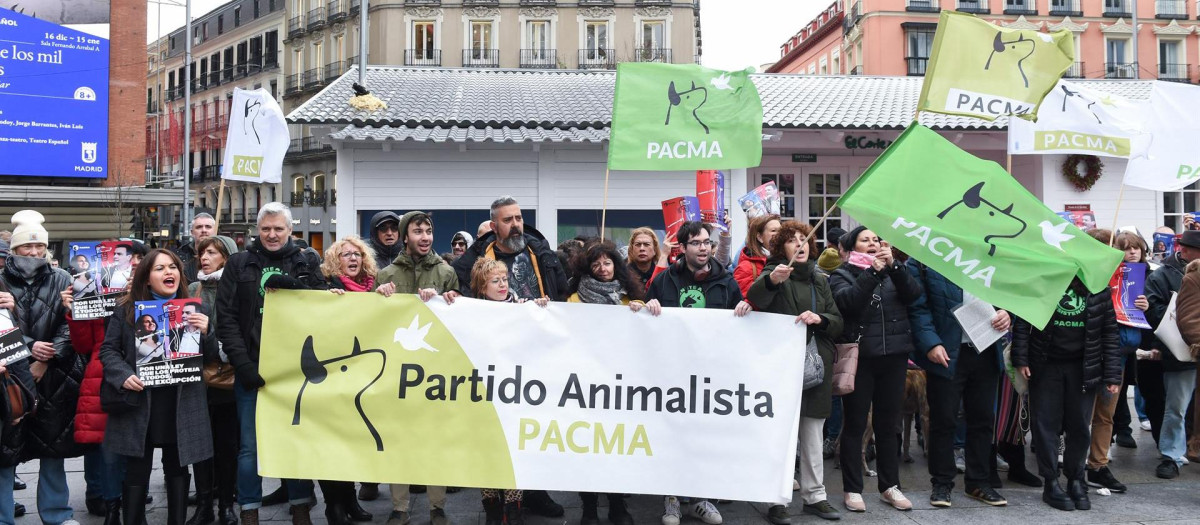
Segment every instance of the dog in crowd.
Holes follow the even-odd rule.
[[[910,463],[914,461],[910,451],[910,443],[911,431],[915,419],[919,417],[919,426],[918,447],[927,455],[927,441],[930,417],[926,388],[927,381],[925,371],[918,368],[909,368],[906,373],[904,392],[902,428],[903,439],[902,446],[902,456],[905,463]]]

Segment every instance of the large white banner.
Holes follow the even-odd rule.
[[[1030,154],[1078,154],[1128,158],[1145,155],[1150,143],[1150,136],[1142,131],[1145,101],[1134,101],[1118,96],[1097,91],[1078,83],[1061,80],[1044,99],[1036,122],[1015,118],[1009,119],[1008,152],[1013,155]]]
[[[1142,117],[1146,127],[1153,135],[1153,141],[1148,157],[1132,159],[1128,165],[1124,182],[1129,185],[1159,191],[1176,191],[1200,180],[1200,147],[1196,146],[1200,138],[1200,122],[1195,121],[1196,105],[1200,98],[1200,87],[1179,83],[1155,81],[1149,104]]]
[[[235,87],[231,104],[227,138],[221,173],[223,179],[262,183],[280,183],[283,160],[288,148],[290,139],[286,121],[280,106],[266,89],[246,90]]]
[[[259,393],[257,415],[260,473],[272,477],[483,487],[673,495],[784,503],[791,500],[806,330],[790,316],[756,313],[738,319],[728,310],[665,309],[660,318],[618,306],[552,303],[548,307],[461,299],[449,306],[438,297],[425,304],[414,296],[383,297],[376,294],[278,291],[268,294],[264,316],[260,371],[267,384]]]

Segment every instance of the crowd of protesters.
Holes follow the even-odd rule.
[[[954,316],[954,309],[974,298],[943,275],[898,251],[868,228],[829,228],[823,239],[807,224],[766,214],[750,221],[743,248],[731,258],[732,234],[726,225],[685,222],[673,238],[663,239],[650,227],[636,228],[621,243],[582,236],[555,247],[524,221],[520,204],[511,197],[500,197],[474,235],[460,230],[450,237],[451,253],[436,254],[434,216],[422,211],[377,213],[369,222],[368,239],[347,235],[320,254],[293,238],[291,210],[278,202],[259,210],[256,237],[241,250],[231,237],[217,236],[214,218],[200,213],[191,224],[191,241],[173,251],[122,243],[124,262],[124,293],[108,319],[74,320],[70,311],[88,261],[54,268],[43,216],[30,209],[13,215],[14,231],[0,234],[0,315],[22,330],[33,357],[0,366],[5,396],[0,434],[0,524],[10,524],[26,510],[14,502],[17,464],[38,460],[37,511],[43,524],[74,524],[63,460],[84,456],[87,512],[104,516],[105,525],[145,523],[153,457],[160,449],[169,525],[256,525],[262,506],[288,502],[292,523],[310,524],[318,484],[329,524],[368,522],[375,518],[358,503],[380,497],[379,484],[326,480],[284,480],[279,490],[264,497],[258,469],[255,411],[258,390],[267,383],[258,371],[264,294],[271,289],[327,290],[332,293],[406,294],[453,304],[459,296],[502,302],[576,302],[619,306],[657,316],[666,308],[722,308],[739,317],[758,311],[787,315],[808,327],[806,345],[819,357],[825,374],[803,392],[794,486],[805,513],[832,520],[842,517],[826,490],[824,460],[837,457],[844,511],[866,511],[864,476],[876,476],[881,503],[902,511],[913,508],[900,482],[902,418],[913,372],[918,374],[929,418],[917,421],[928,459],[932,507],[951,507],[956,477],[962,473],[964,495],[991,506],[1005,506],[1000,471],[1014,484],[1042,488],[1045,504],[1060,510],[1090,510],[1089,487],[1126,492],[1108,466],[1111,444],[1134,448],[1127,391],[1133,385],[1144,400],[1144,424],[1161,452],[1156,476],[1174,479],[1184,463],[1200,459],[1200,417],[1188,422],[1198,374],[1194,363],[1180,360],[1150,331],[1118,325],[1110,293],[1091,294],[1077,279],[1063,292],[1051,321],[1042,329],[999,309],[990,324],[1007,336],[987,348],[976,347]],[[187,320],[205,361],[204,382],[148,389],[134,371],[139,355],[134,302],[201,296],[202,304]],[[1173,294],[1177,294],[1177,326],[1194,353],[1200,349],[1200,231],[1188,230],[1148,276],[1145,295],[1134,302],[1155,327],[1165,318]],[[560,518],[564,508],[544,490],[480,489],[487,525],[522,525],[524,513]],[[413,494],[428,494],[431,525],[447,525],[447,494],[458,488],[391,484],[389,525],[409,525]],[[710,525],[723,522],[715,501],[681,495],[663,495],[662,525],[679,525],[685,514]],[[1126,263],[1148,262],[1147,244],[1137,232],[1092,230],[1092,236],[1125,252]],[[847,383],[834,388],[835,359],[857,346],[857,369]],[[610,493],[607,519],[615,525],[633,525],[625,494]],[[599,493],[580,493],[583,525],[599,525]],[[786,506],[771,505],[766,514],[774,525],[791,523]],[[1026,444],[1036,456],[1036,475],[1025,468]]]

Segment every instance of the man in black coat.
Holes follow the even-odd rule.
[[[508,268],[510,289],[518,298],[531,300],[547,296],[552,301],[565,301],[567,288],[567,277],[555,251],[540,233],[524,225],[520,205],[510,196],[503,196],[491,204],[491,231],[476,241],[453,265],[464,293],[472,294],[469,287],[472,266],[479,258],[483,257],[504,262]]]
[[[291,240],[291,211],[284,205],[274,201],[263,206],[258,223],[259,240],[247,250],[231,256],[226,265],[217,292],[218,335],[223,348],[235,370],[235,399],[237,404],[241,438],[238,462],[238,484],[237,491],[242,523],[258,523],[258,510],[262,505],[261,478],[258,474],[255,417],[257,392],[265,383],[258,370],[264,297],[267,289],[325,289],[326,283],[320,271],[320,259],[300,250]],[[313,485],[311,481],[286,480],[293,516],[307,516],[313,503]]]
[[[401,235],[399,227],[400,218],[396,213],[389,211],[381,211],[372,217],[370,225],[370,246],[375,253],[376,267],[381,270],[391,264],[404,249],[404,245],[401,241]]]

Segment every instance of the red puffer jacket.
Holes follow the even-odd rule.
[[[68,312],[67,320],[70,330],[71,341],[76,353],[86,356],[89,360],[80,389],[77,406],[74,434],[74,438],[77,443],[102,443],[106,427],[107,415],[101,408],[99,391],[103,377],[103,367],[98,353],[105,336],[106,319],[74,321]]]
[[[742,292],[744,298],[747,296],[750,287],[762,272],[766,264],[767,257],[751,256],[744,248],[734,271],[733,276]]]

